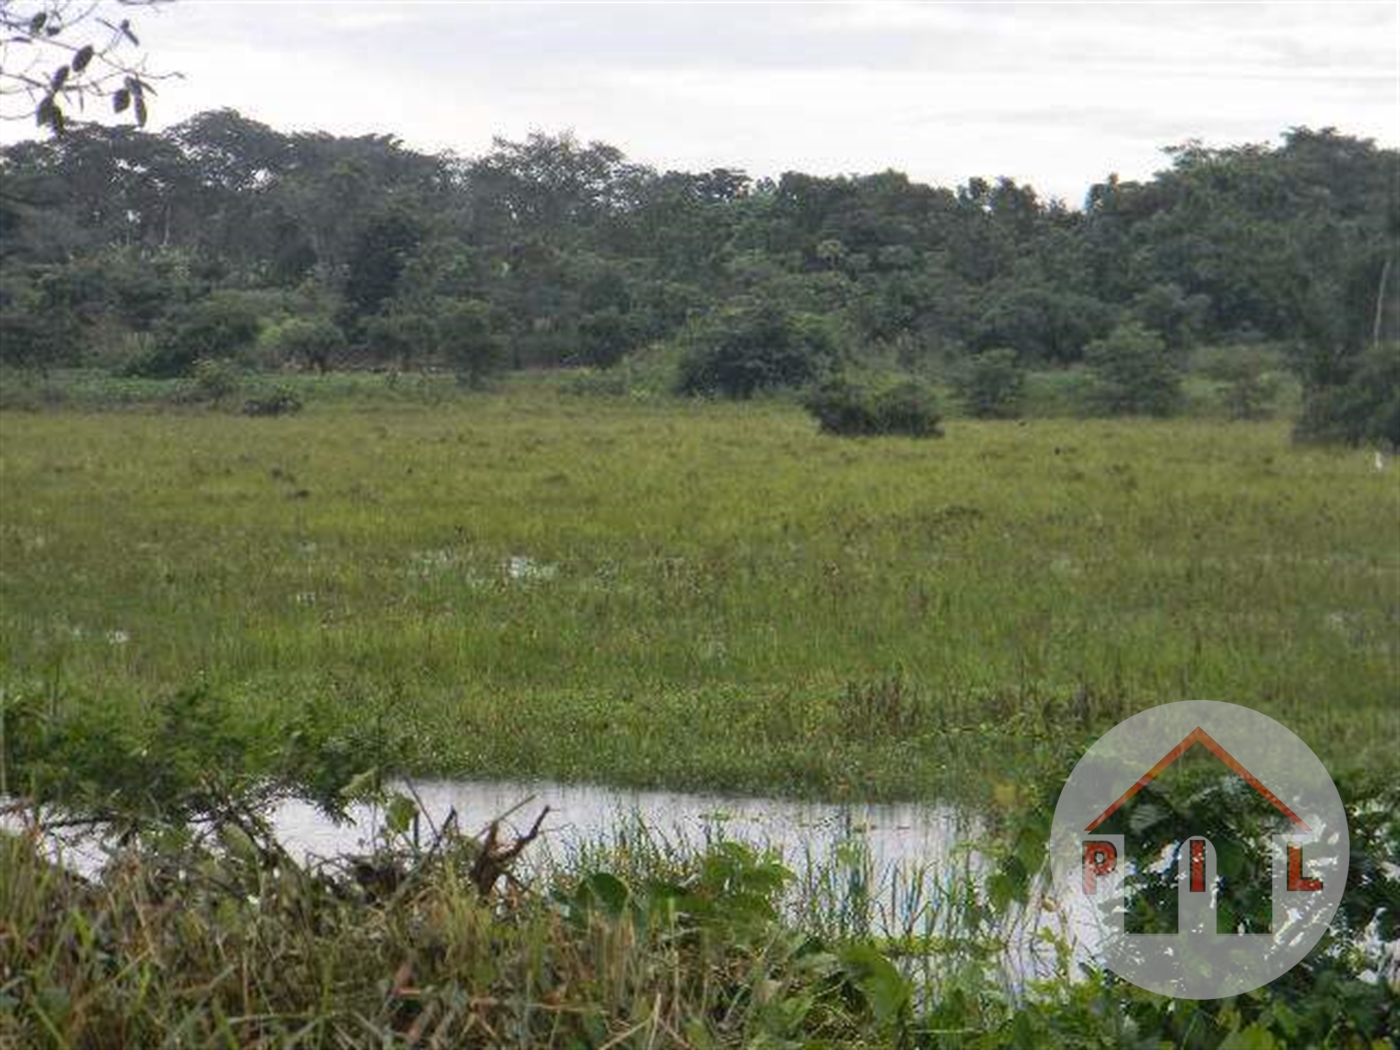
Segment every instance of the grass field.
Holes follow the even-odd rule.
[[[0,414],[0,668],[8,697],[41,691],[50,703],[139,719],[154,698],[202,681],[254,723],[310,704],[348,723],[379,720],[407,741],[406,770],[873,798],[960,796],[1062,761],[1095,733],[1147,705],[1194,697],[1248,704],[1284,720],[1337,772],[1394,767],[1400,748],[1400,465],[1376,471],[1370,453],[1293,446],[1284,423],[1037,420],[1026,424],[950,421],[943,441],[819,437],[801,411],[783,402],[735,405],[570,397],[529,385],[438,404],[314,396],[300,417],[256,420],[202,409]]]

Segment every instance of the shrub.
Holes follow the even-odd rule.
[[[818,421],[822,432],[843,436],[901,435],[913,437],[941,437],[940,417],[933,395],[925,386],[914,381],[905,381],[877,393],[839,377],[820,386],[804,400],[804,406]]]
[[[259,317],[251,306],[235,297],[212,296],[172,314],[158,331],[155,346],[151,354],[134,364],[132,371],[139,375],[161,378],[189,375],[196,361],[229,358],[252,345],[259,332]]]
[[[846,436],[857,436],[877,433],[873,404],[867,391],[843,378],[838,377],[824,383],[806,397],[803,403],[808,412],[816,418],[823,432]]]
[[[608,368],[614,365],[636,344],[635,326],[630,322],[630,318],[614,309],[609,309],[585,315],[578,323],[578,357],[582,363],[601,368]]]
[[[506,362],[504,345],[495,332],[491,308],[487,304],[477,300],[451,302],[443,310],[438,320],[437,330],[439,347],[461,382],[478,388],[489,375],[502,369]]]
[[[1206,326],[1210,305],[1210,297],[1199,294],[1189,295],[1176,283],[1157,283],[1139,292],[1132,301],[1131,310],[1134,317],[1146,326],[1162,334],[1164,341],[1173,350],[1181,350],[1193,345]]]
[[[1221,399],[1230,418],[1238,420],[1249,420],[1267,418],[1270,406],[1279,391],[1279,374],[1285,367],[1283,356],[1268,347],[1254,344],[1202,348],[1191,355],[1190,366],[1192,371],[1226,385],[1221,394]]]
[[[1165,417],[1176,410],[1181,400],[1181,375],[1169,355],[1163,339],[1155,332],[1134,321],[1128,321],[1117,326],[1107,338],[1094,341],[1086,347],[1085,356],[1093,381],[1089,395],[1090,410],[1109,415],[1145,414]]]
[[[691,337],[691,344],[681,362],[679,390],[687,394],[706,394],[745,399],[762,390],[801,386],[810,382],[835,356],[835,342],[825,325],[814,318],[802,318],[771,302],[725,310],[704,319]]]
[[[973,327],[972,344],[979,349],[1010,347],[1027,359],[1048,362],[1069,363],[1078,359],[1089,341],[1103,336],[1112,329],[1115,317],[1114,308],[1095,298],[1044,285],[1013,283],[999,286],[987,296],[985,309]]]
[[[932,392],[921,383],[911,380],[900,383],[881,392],[874,398],[874,412],[879,433],[919,437],[941,437],[940,415]]]
[[[417,312],[397,312],[370,317],[363,325],[363,338],[372,355],[379,360],[396,360],[400,369],[407,369],[412,359],[435,351],[438,338],[436,326],[430,317]]]
[[[220,401],[236,393],[241,384],[240,376],[236,368],[229,361],[202,359],[196,362],[192,370],[193,381],[189,394],[190,400],[213,403]]]
[[[328,320],[321,318],[291,318],[270,331],[267,342],[279,363],[296,362],[302,366],[324,373],[333,359],[344,350],[345,340],[339,328]]]
[[[953,385],[968,414],[977,418],[1014,418],[1020,413],[1024,392],[1026,374],[1014,350],[1000,348],[988,350],[970,357],[953,377]]]
[[[1305,391],[1303,412],[1295,429],[1295,436],[1307,439],[1338,440],[1353,445],[1369,443],[1400,449],[1400,343],[1379,343],[1339,365],[1327,382],[1313,380]]]
[[[15,368],[34,368],[42,371],[57,365],[74,363],[81,343],[77,325],[71,318],[60,313],[47,315],[9,308],[0,310],[0,366]]]
[[[1286,371],[1289,367],[1287,359],[1277,348],[1266,343],[1237,343],[1231,344],[1203,346],[1191,352],[1188,362],[1188,372],[1222,383],[1234,382],[1247,373],[1278,373]]]
[[[278,388],[260,396],[246,400],[242,407],[242,414],[250,416],[276,416],[299,413],[304,406],[302,400],[295,392],[285,388]]]

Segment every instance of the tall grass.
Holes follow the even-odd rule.
[[[42,694],[61,707],[113,710],[139,726],[154,697],[196,682],[233,699],[251,723],[310,705],[346,720],[385,719],[405,736],[407,772],[513,776],[873,798],[922,798],[981,791],[1057,761],[1120,718],[1156,703],[1198,697],[1242,703],[1277,716],[1335,768],[1392,768],[1400,746],[1400,562],[1397,477],[1359,454],[1289,445],[1284,424],[1116,421],[953,422],[943,442],[823,438],[793,406],[609,401],[526,388],[439,404],[326,402],[295,418],[260,420],[216,414],[0,414],[0,672],[8,697]]]
[[[799,879],[774,856],[720,838],[701,844],[658,837],[635,824],[539,864],[497,894],[479,876],[484,845],[439,826],[428,845],[408,837],[406,820],[371,853],[329,865],[299,864],[258,831],[218,822],[195,835],[148,824],[115,850],[94,879],[78,877],[41,858],[36,834],[0,835],[0,1046],[108,1048],[172,1046],[291,1047],[627,1046],[1210,1047],[1320,1045],[1375,1050],[1400,1032],[1400,986],[1360,975],[1379,955],[1360,933],[1376,922],[1395,933],[1384,903],[1396,890],[1372,848],[1395,849],[1394,808],[1384,815],[1353,809],[1354,883],[1329,944],[1276,985],[1234,999],[1190,1003],[1136,990],[1081,962],[1038,895],[1006,901],[970,863],[895,875],[876,872],[858,837],[832,857],[810,858]],[[1014,951],[1029,940],[1043,950],[1034,959]]]

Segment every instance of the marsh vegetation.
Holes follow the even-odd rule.
[[[159,132],[90,127],[0,151],[0,793],[0,1045],[71,1047],[180,1046],[1387,1046],[1395,1039],[1400,671],[1400,497],[1388,451],[1400,442],[1392,152],[1331,130],[1292,129],[1279,146],[1181,147],[1150,181],[1097,183],[1079,210],[1008,179],[930,188],[895,172],[855,177],[654,171],[602,143],[538,134],[471,159],[415,153],[391,137],[284,134],[224,109]],[[1212,1003],[1179,1002],[1135,990],[1088,961],[1043,881],[1045,831],[1060,783],[1090,740],[1137,710],[1185,698],[1242,703],[1283,721],[1325,761],[1350,807],[1353,862],[1343,908],[1308,962],[1260,992]],[[976,842],[896,874],[879,867],[860,831],[804,859],[717,837],[687,843],[627,822],[550,852],[550,825],[466,827],[400,789],[415,776],[540,781],[958,809],[977,830]],[[1142,794],[1140,872],[1197,833],[1204,798],[1217,844],[1256,832],[1218,786],[1183,779]],[[317,863],[278,838],[274,814],[290,803],[335,819],[368,804],[383,816],[378,837]],[[50,849],[65,827],[101,829],[105,853],[82,866]],[[1028,937],[1044,951],[1042,969],[1017,961]]]

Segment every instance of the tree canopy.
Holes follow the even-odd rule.
[[[1151,351],[1179,367],[1195,346],[1273,347],[1315,386],[1350,381],[1366,348],[1386,344],[1400,332],[1396,151],[1329,129],[1291,128],[1277,144],[1210,148],[1193,142],[1167,149],[1163,170],[1145,182],[1106,177],[1076,209],[1010,179],[973,177],[953,188],[919,184],[897,171],[829,178],[793,172],[758,180],[739,170],[661,171],[630,161],[615,147],[565,134],[500,140],[482,157],[419,153],[390,136],[281,132],[228,109],[201,114],[158,134],[127,126],[74,126],[64,135],[0,150],[0,308],[17,330],[64,309],[74,338],[26,340],[25,360],[44,357],[61,341],[66,355],[97,363],[116,337],[180,324],[192,304],[217,292],[254,297],[267,325],[298,315],[341,327],[344,362],[402,359],[429,364],[442,345],[409,353],[390,334],[415,331],[414,322],[371,325],[374,318],[418,316],[435,326],[446,302],[477,303],[492,316],[492,335],[514,367],[612,363],[658,340],[696,345],[765,303],[789,316],[729,373],[764,371],[788,351],[793,319],[831,345],[817,354],[872,355],[957,369],[971,354],[1005,349],[1022,368],[1073,366],[1125,324],[1141,327]],[[771,385],[762,375],[739,392]]]

